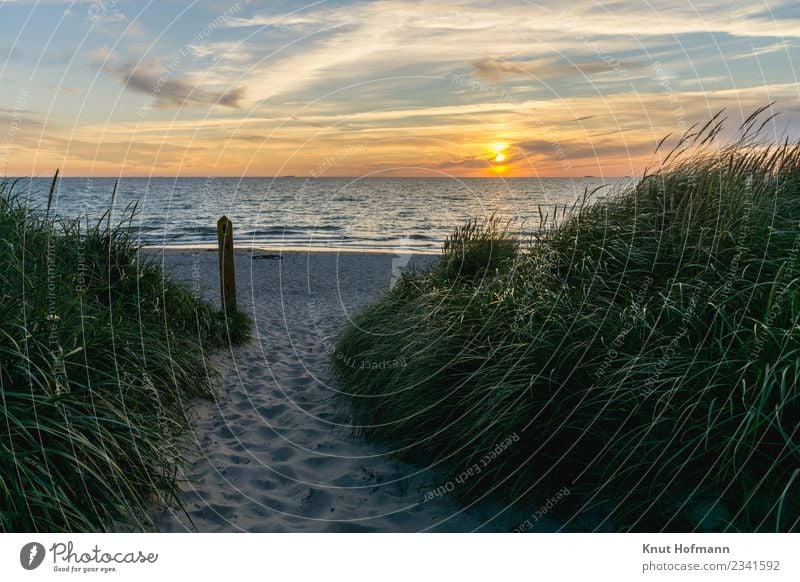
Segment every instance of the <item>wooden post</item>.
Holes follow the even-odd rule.
[[[234,261],[233,230],[233,226],[231,220],[223,215],[218,221],[217,225],[218,231],[221,303],[224,312],[235,311],[236,307],[236,291]]]

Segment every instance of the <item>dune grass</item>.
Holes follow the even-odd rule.
[[[800,398],[797,383],[800,366],[800,145],[767,145],[761,137],[764,118],[759,111],[746,121],[731,144],[717,147],[722,118],[686,133],[659,167],[632,184],[576,209],[557,225],[516,247],[507,227],[494,220],[457,230],[446,244],[441,261],[426,271],[406,274],[392,290],[362,312],[338,338],[333,365],[361,434],[388,443],[403,456],[444,466],[455,476],[476,465],[481,471],[455,481],[452,494],[468,497],[499,493],[520,507],[537,507],[565,486],[571,493],[553,509],[570,529],[661,531],[797,531],[800,512]],[[348,367],[350,361],[381,362],[402,359],[406,367]],[[520,440],[498,448],[512,434]]]
[[[77,221],[56,220],[26,207],[14,193],[11,183],[0,185],[0,413],[0,531],[96,531],[150,528],[147,508],[158,498],[174,501],[177,490],[176,468],[183,454],[177,438],[188,425],[187,411],[192,397],[211,397],[214,374],[206,359],[206,352],[230,342],[245,341],[250,323],[240,313],[227,319],[207,302],[193,295],[190,289],[167,279],[159,266],[142,258],[130,232],[131,211],[120,224],[110,225],[106,218],[90,228]]]

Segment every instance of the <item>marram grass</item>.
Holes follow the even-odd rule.
[[[425,271],[408,274],[378,302],[366,308],[338,338],[333,364],[361,434],[389,443],[405,457],[441,464],[458,476],[477,464],[482,470],[453,488],[455,496],[502,495],[519,507],[536,507],[566,486],[571,493],[554,510],[568,529],[672,531],[796,531],[800,526],[800,394],[797,386],[800,358],[800,145],[768,145],[759,140],[759,115],[752,116],[730,146],[714,147],[721,120],[687,133],[657,170],[592,204],[583,204],[558,224],[516,247],[507,227],[494,220],[459,228],[445,245],[442,261]],[[510,434],[520,439],[489,462],[480,461]],[[345,365],[349,361],[375,362],[406,361],[406,366],[364,368]]]
[[[97,531],[151,528],[147,511],[155,499],[173,500],[177,491],[176,469],[183,453],[176,437],[188,426],[187,411],[192,397],[211,397],[214,374],[204,354],[232,338],[237,341],[246,339],[248,322],[239,314],[230,323],[207,302],[194,296],[190,290],[167,279],[159,266],[139,256],[139,249],[129,234],[130,218],[115,226],[104,220],[90,228],[77,221],[60,221],[25,207],[6,184],[0,185],[0,452],[0,531]]]

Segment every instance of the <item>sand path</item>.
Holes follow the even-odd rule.
[[[191,518],[171,508],[160,508],[153,517],[160,531],[340,532],[345,531],[509,531],[525,519],[525,515],[507,510],[502,502],[485,500],[467,507],[450,495],[424,502],[424,492],[447,481],[438,467],[417,466],[397,460],[384,448],[353,436],[328,367],[328,348],[334,336],[356,310],[379,296],[390,284],[394,264],[406,261],[393,255],[318,253],[284,253],[281,259],[268,258],[254,259],[249,252],[236,255],[240,307],[255,318],[254,337],[250,344],[213,356],[223,383],[217,403],[198,403],[192,440],[194,455],[180,477],[184,480],[183,501]],[[173,252],[159,256],[170,274],[188,282],[210,298],[219,294],[215,253]],[[551,530],[558,528],[543,520],[536,529]],[[411,263],[424,264],[431,257],[414,257]]]

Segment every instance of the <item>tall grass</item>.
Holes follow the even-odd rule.
[[[177,491],[176,468],[183,454],[176,437],[188,426],[187,408],[192,397],[211,397],[214,372],[208,366],[205,353],[230,339],[245,340],[248,321],[240,315],[227,326],[224,317],[187,288],[168,280],[158,265],[143,259],[130,233],[130,212],[120,224],[111,224],[107,217],[94,226],[81,226],[80,222],[57,220],[24,206],[9,184],[0,184],[0,413],[0,531],[94,531],[121,528],[149,529],[148,507],[156,498],[173,499]]]
[[[469,496],[496,492],[521,505],[537,506],[565,485],[572,493],[556,508],[570,529],[754,531],[797,531],[800,512],[800,398],[797,383],[800,366],[800,145],[769,145],[762,140],[763,114],[757,111],[728,146],[717,146],[722,118],[686,133],[656,171],[646,173],[637,183],[581,207],[492,268],[469,267],[469,277],[461,277],[454,265],[485,261],[487,227],[459,231],[446,243],[442,260],[427,271],[409,274],[380,300],[363,311],[339,337],[333,367],[349,393],[348,400],[361,433],[391,443],[402,456],[438,462],[457,475],[478,462],[482,471],[455,488],[454,493]],[[352,367],[347,361],[385,361],[406,360],[407,367]],[[513,433],[521,438],[486,461],[485,455]],[[477,239],[482,250],[463,259],[455,253]],[[496,247],[508,249],[505,235]]]

